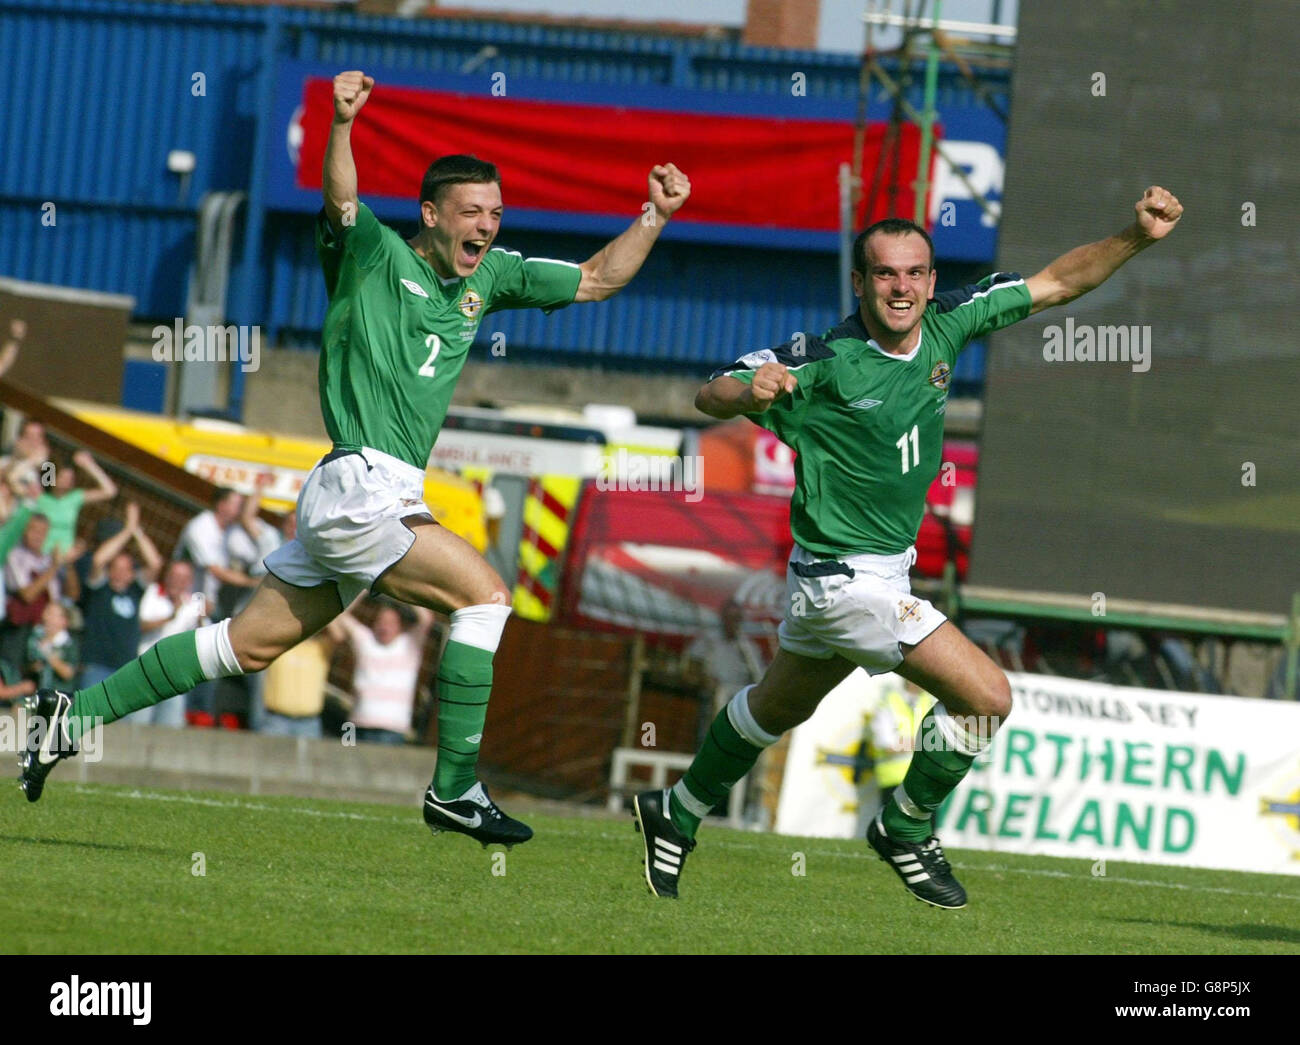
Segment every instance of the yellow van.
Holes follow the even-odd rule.
[[[259,474],[270,473],[273,482],[263,492],[262,506],[279,512],[293,509],[300,489],[311,469],[331,448],[326,442],[254,430],[231,422],[199,418],[184,422],[168,417],[77,401],[53,400],[59,407],[92,425],[215,484],[251,494]],[[439,523],[471,543],[480,553],[486,549],[487,539],[481,498],[473,483],[438,468],[430,468],[426,474],[424,498]]]

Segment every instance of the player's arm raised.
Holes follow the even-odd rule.
[[[373,89],[375,81],[360,71],[347,71],[337,75],[333,82],[333,97],[335,113],[325,153],[322,186],[326,214],[332,228],[337,233],[341,231],[345,213],[355,217],[357,204],[357,175],[350,142],[350,134],[353,121]]]
[[[638,272],[664,227],[689,196],[691,189],[689,179],[674,165],[670,163],[652,168],[649,177],[649,201],[653,209],[653,221],[647,221],[650,211],[580,266],[581,278],[574,301],[580,302],[605,300],[621,290]]]
[[[1108,278],[1123,264],[1142,250],[1168,235],[1182,215],[1183,206],[1173,194],[1159,186],[1149,187],[1136,205],[1137,219],[1122,232],[1097,242],[1078,247],[1061,256],[1025,282],[1032,299],[1031,315],[1047,308],[1067,303],[1094,289]]]
[[[769,362],[763,364],[755,373],[750,384],[729,375],[716,377],[702,388],[696,396],[695,405],[698,410],[716,419],[725,420],[739,415],[765,412],[779,399],[793,392],[797,385],[797,378],[784,364]]]

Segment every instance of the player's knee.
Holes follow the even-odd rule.
[[[264,670],[283,652],[283,648],[265,638],[247,634],[232,628],[230,636],[231,646],[240,667],[246,673],[252,673]]]
[[[236,649],[236,656],[240,666],[245,673],[254,673],[267,669],[277,656],[264,648],[255,648]]]
[[[510,592],[500,583],[496,585],[486,585],[472,590],[468,590],[455,594],[449,602],[451,611],[457,611],[482,605],[512,607],[512,597]]]
[[[1001,669],[997,669],[990,682],[986,699],[987,703],[985,714],[1000,722],[1006,719],[1011,713],[1013,704],[1011,687],[1006,675]]]
[[[760,729],[773,736],[780,736],[806,721],[812,714],[812,709],[795,705],[766,684],[766,679],[751,688],[745,697],[751,715]]]
[[[251,674],[264,670],[270,663],[263,658],[252,655],[248,653],[243,654],[237,654],[240,666],[245,674]]]

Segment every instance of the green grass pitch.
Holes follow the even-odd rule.
[[[1092,953],[1187,954],[1300,953],[1300,878],[1108,862],[1102,878],[1085,862],[966,851],[948,853],[972,900],[963,912],[943,912],[914,901],[863,843],[747,834],[707,826],[685,871],[680,902],[652,899],[640,873],[640,841],[629,820],[528,815],[537,837],[512,852],[426,831],[417,809],[316,800],[78,786],[55,777],[40,804],[29,806],[15,788],[0,798],[1,950],[11,953],[824,953]]]

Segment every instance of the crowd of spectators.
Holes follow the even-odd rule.
[[[218,489],[210,507],[186,522],[167,560],[146,533],[138,503],[122,498],[116,484],[86,449],[66,455],[53,452],[41,421],[25,419],[0,461],[0,706],[44,688],[80,688],[98,683],[161,639],[240,612],[265,573],[264,557],[295,534],[296,516],[289,511],[276,526],[260,517],[261,496]],[[363,599],[331,626],[260,673],[200,684],[193,691],[130,715],[132,721],[163,726],[247,728],[288,735],[320,737],[334,655],[347,647],[353,655],[356,699],[338,694],[360,741],[403,744],[410,734],[422,663],[434,615],[385,600]],[[102,517],[79,526],[84,506],[111,501]],[[259,494],[270,475],[258,482]]]

